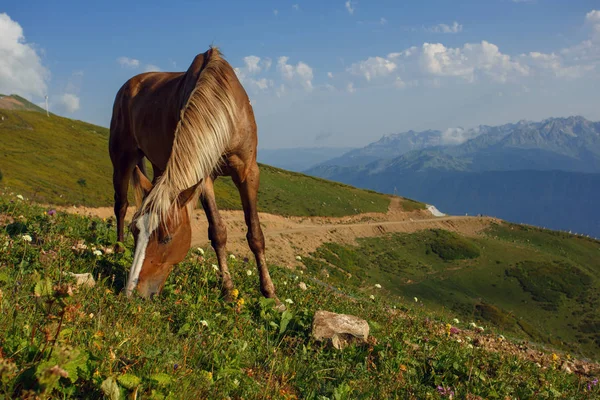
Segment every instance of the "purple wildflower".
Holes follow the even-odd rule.
[[[452,334],[457,334],[461,332],[461,330],[459,328],[455,327],[451,327],[450,332]]]
[[[597,386],[598,382],[598,378],[596,378],[589,382],[588,381],[587,387],[588,391],[591,391],[592,387],[593,387]]]
[[[49,210],[47,213],[49,216],[54,216],[56,214],[56,210],[54,209]]]
[[[441,396],[446,397],[446,396],[451,398],[454,397],[454,391],[450,388],[444,388],[443,386],[439,385],[438,385],[436,389]]]
[[[174,370],[176,370],[180,367],[179,366],[176,362],[173,366]]]

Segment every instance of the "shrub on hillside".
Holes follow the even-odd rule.
[[[469,241],[449,231],[435,229],[430,231],[430,239],[427,244],[427,251],[430,251],[436,254],[441,258],[446,261],[466,259],[471,259],[479,257],[480,253],[477,247]]]
[[[507,276],[516,278],[519,282],[524,291],[530,293],[535,301],[542,303],[545,309],[552,311],[557,310],[564,296],[569,298],[573,298],[583,293],[592,282],[592,278],[586,273],[575,265],[566,261],[554,261],[550,262],[532,261],[524,261],[516,264],[516,266],[505,271]]]

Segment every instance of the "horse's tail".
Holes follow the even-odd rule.
[[[165,221],[179,194],[186,189],[193,187],[211,174],[220,161],[228,145],[236,117],[236,109],[231,75],[233,71],[231,67],[222,57],[217,48],[211,48],[204,56],[202,68],[190,94],[182,103],[179,122],[176,127],[172,149],[165,171],[143,203],[141,212],[150,214],[150,229],[154,230],[160,221]],[[197,73],[196,60],[186,74],[185,80]]]

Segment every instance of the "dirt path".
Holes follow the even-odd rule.
[[[468,235],[476,235],[497,219],[485,217],[470,217],[456,216],[434,217],[429,211],[423,210],[409,212],[403,211],[399,198],[393,198],[387,213],[368,213],[338,218],[330,217],[287,217],[260,212],[260,219],[266,241],[267,257],[270,262],[291,267],[301,264],[294,257],[309,254],[325,242],[354,243],[356,238],[377,236],[392,232],[414,232],[419,230],[435,228],[458,232]],[[228,233],[228,250],[239,257],[252,257],[246,241],[246,228],[242,211],[220,211],[226,224]],[[194,211],[192,222],[192,246],[206,248],[210,247],[207,234],[208,224],[202,208]],[[69,212],[106,218],[113,216],[113,210],[109,207],[96,208],[76,207],[61,208]],[[133,214],[134,209],[130,208],[126,217],[130,218]]]

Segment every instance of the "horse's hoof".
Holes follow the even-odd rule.
[[[273,308],[275,309],[273,310],[283,313],[287,309],[285,305],[285,304],[282,303],[276,298],[275,297],[276,303]]]

